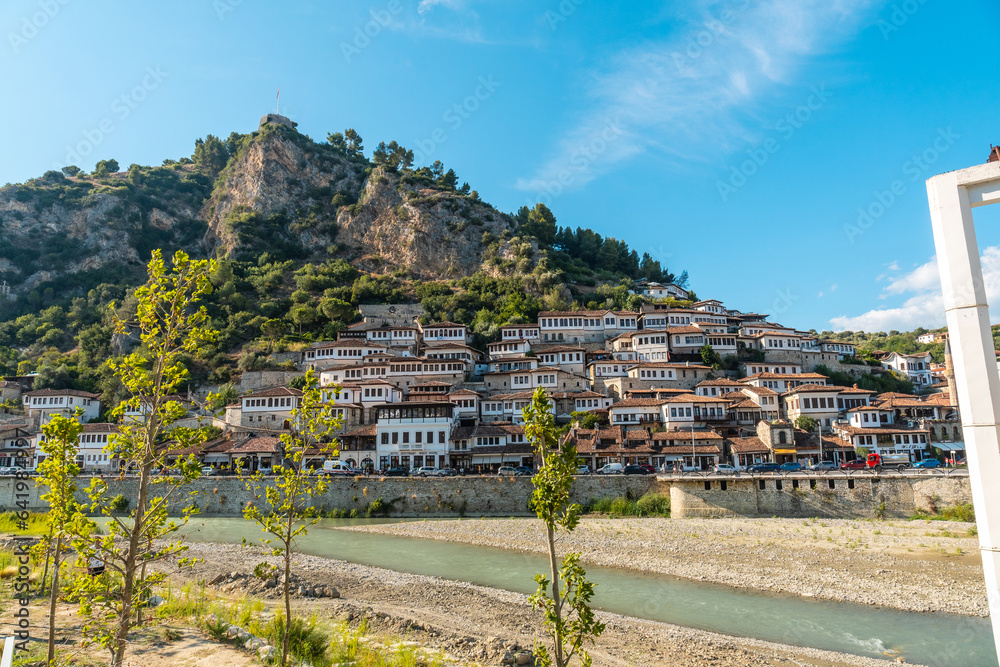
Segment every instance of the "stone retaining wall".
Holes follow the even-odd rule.
[[[671,515],[675,518],[740,516],[750,517],[908,518],[918,511],[934,513],[946,507],[973,502],[968,476],[950,475],[906,476],[865,474],[846,476],[789,475],[781,477],[741,478],[689,478],[673,481],[671,487]]]
[[[512,516],[529,515],[528,500],[533,490],[530,477],[476,477],[470,476],[447,478],[333,478],[324,494],[316,497],[315,507],[323,511],[340,509],[364,511],[376,499],[392,504],[391,516],[431,517],[436,516]],[[174,495],[182,502],[187,491],[197,491],[195,502],[203,515],[238,516],[252,497],[244,482],[234,477],[203,478],[193,483],[190,489],[179,489]],[[655,478],[646,476],[587,476],[577,478],[573,491],[575,501],[582,502],[606,496],[623,496],[630,492],[636,499],[654,487],[661,488]],[[0,478],[0,511],[15,510],[15,478]],[[134,478],[109,480],[111,497],[121,493],[127,498],[136,498],[138,480]],[[28,508],[34,510],[46,510],[47,506],[39,499],[40,491],[29,481]],[[91,480],[82,477],[77,484],[82,490]],[[82,491],[76,495],[81,502],[85,499]],[[171,511],[179,511],[179,506],[174,504]]]

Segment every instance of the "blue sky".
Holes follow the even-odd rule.
[[[398,140],[429,162],[440,159],[502,211],[544,200],[563,225],[590,227],[657,258],[676,272],[687,268],[699,297],[721,299],[730,307],[771,313],[776,321],[801,328],[900,329],[944,324],[923,180],[935,174],[985,161],[991,143],[1000,143],[997,30],[1000,2],[967,0],[959,11],[941,0],[759,0],[604,3],[593,0],[399,0],[265,3],[248,0],[208,0],[150,3],[8,0],[0,9],[0,81],[5,91],[0,108],[0,183],[22,181],[71,161],[88,170],[100,158],[147,165],[191,154],[196,137],[252,131],[281,88],[281,109],[314,139],[353,126],[370,149],[381,140]],[[980,244],[994,300],[1000,295],[1000,213],[979,208]]]

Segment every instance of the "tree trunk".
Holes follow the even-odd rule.
[[[562,603],[560,594],[559,573],[554,540],[554,528],[548,524],[547,529],[547,537],[550,565],[554,605],[556,617],[556,622],[554,630],[554,657],[556,667],[566,667],[563,656],[562,633],[561,629],[562,615]]]
[[[290,571],[292,531],[293,513],[290,512],[288,518],[288,524],[285,543],[284,566],[284,591],[285,613],[286,611],[282,653],[280,665],[283,667],[287,664],[287,660],[289,649],[291,618],[290,597]]]
[[[41,596],[45,594],[45,587],[47,579],[52,551],[52,538],[54,531],[54,526],[50,524],[50,529],[47,543],[45,560],[45,564],[38,594]]]
[[[130,537],[128,550],[123,563],[122,604],[117,627],[111,644],[112,656],[110,667],[123,667],[128,635],[132,625],[132,606],[137,569],[136,563],[138,555],[140,539],[144,526],[149,480],[153,463],[147,454],[147,458],[141,470],[139,490],[136,507],[135,517]]]
[[[59,591],[59,578],[60,560],[61,542],[62,534],[57,537],[53,558],[53,580],[50,593],[49,612],[49,619],[47,653],[47,664],[54,664],[56,620],[55,619],[57,600]]]

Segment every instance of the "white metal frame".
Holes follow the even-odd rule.
[[[927,180],[927,192],[955,371],[958,399],[968,457],[970,478],[994,637],[1000,656],[1000,381],[992,337],[986,292],[973,218],[973,208],[1000,202],[1000,162],[993,162],[939,175]]]

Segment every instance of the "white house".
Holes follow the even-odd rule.
[[[422,340],[425,345],[432,343],[452,343],[467,344],[469,341],[469,335],[468,328],[464,325],[448,322],[437,323],[419,326]]]
[[[80,421],[84,423],[92,421],[99,416],[101,403],[99,394],[67,389],[42,389],[22,394],[22,398],[27,417],[34,423],[40,425],[48,422],[53,414],[72,415],[78,407],[83,411]]]
[[[931,356],[929,352],[906,355],[895,352],[891,352],[880,361],[884,369],[896,371],[909,379],[918,387],[928,386],[933,383],[931,372]]]
[[[452,430],[457,426],[454,404],[446,402],[406,402],[376,407],[376,452],[380,469],[398,466],[414,469],[423,466],[446,467],[448,450]]]
[[[289,387],[274,387],[256,391],[241,397],[241,410],[240,425],[246,427],[254,427],[272,430],[279,430],[291,428],[291,411],[301,405],[302,391]]]
[[[587,342],[602,342],[617,335],[638,329],[639,312],[603,310],[583,311],[541,311],[538,316],[538,323],[541,335],[541,342],[553,343],[558,342],[574,343]]]
[[[365,357],[372,355],[383,355],[388,353],[388,345],[373,343],[363,339],[353,338],[346,338],[335,341],[325,341],[314,343],[303,351],[303,365],[307,368],[320,368],[334,364],[355,363],[360,364]]]
[[[539,361],[539,365],[553,367],[577,375],[583,375],[585,371],[585,349],[577,347],[558,346],[542,350],[537,351],[537,357]]]
[[[531,349],[531,342],[526,339],[505,339],[500,341],[488,343],[487,348],[488,355],[492,358],[509,357],[521,357],[527,354]]]
[[[531,342],[538,342],[540,339],[540,331],[538,325],[528,324],[519,324],[515,325],[506,325],[501,327],[501,341],[524,340]]]

